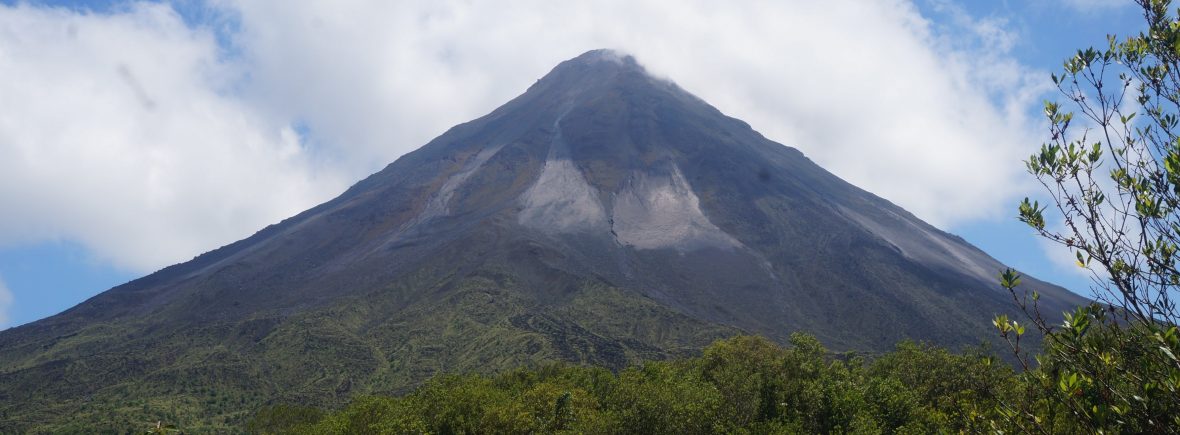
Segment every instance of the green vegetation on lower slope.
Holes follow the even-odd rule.
[[[121,433],[130,428],[145,428],[159,421],[175,424],[191,433],[230,433],[239,431],[257,408],[274,403],[292,403],[323,407],[341,407],[359,395],[392,395],[405,393],[438,373],[465,372],[491,374],[550,361],[563,361],[618,369],[641,361],[691,355],[715,339],[734,335],[737,330],[696,320],[661,306],[638,294],[595,283],[573,282],[560,300],[539,300],[517,290],[511,279],[490,272],[447,282],[407,282],[385,290],[296,315],[261,313],[240,322],[212,322],[165,330],[147,319],[132,323],[99,325],[56,341],[35,358],[0,363],[0,433]]]
[[[1042,356],[1044,366],[1019,373],[981,349],[957,354],[931,345],[902,342],[894,350],[869,360],[851,355],[832,356],[813,336],[796,333],[787,349],[761,337],[741,336],[714,342],[698,357],[644,363],[613,372],[604,368],[557,363],[530,369],[516,369],[497,375],[443,374],[401,397],[364,396],[337,412],[297,405],[275,405],[260,410],[246,427],[251,433],[270,434],[536,433],[635,434],[784,433],[928,434],[933,433],[1180,433],[1180,410],[1175,399],[1180,377],[1171,386],[1139,382],[1145,374],[1159,370],[1150,354],[1159,346],[1150,334],[1097,322],[1089,332],[1075,327],[1060,333]],[[1073,358],[1093,350],[1102,350],[1104,367],[1084,370]],[[1082,308],[1069,318],[1072,325],[1101,319],[1101,308]],[[1078,373],[1099,373],[1094,378]]]
[[[247,427],[254,433],[340,434],[353,433],[636,433],[654,434],[741,433],[895,433],[979,432],[991,430],[990,410],[1000,401],[1016,395],[1016,376],[1009,366],[977,353],[955,354],[934,347],[906,342],[870,363],[858,357],[833,357],[811,336],[796,334],[787,350],[761,337],[742,336],[715,342],[700,357],[645,363],[614,373],[603,368],[555,364],[533,369],[518,369],[494,376],[472,375],[440,375],[403,397],[363,396],[336,413],[298,406],[273,406],[260,411]]]
[[[786,348],[758,336],[722,338],[690,357],[692,340],[701,339],[709,328],[685,324],[624,294],[585,301],[575,294],[557,310],[538,310],[524,317],[514,302],[476,317],[464,300],[489,290],[486,285],[471,285],[476,295],[441,300],[456,309],[431,320],[420,319],[414,331],[455,347],[430,347],[425,339],[397,338],[383,328],[402,325],[400,318],[378,320],[379,304],[334,309],[288,321],[256,340],[257,355],[228,347],[232,340],[208,341],[227,328],[211,327],[182,341],[193,348],[166,347],[125,361],[149,362],[162,358],[161,353],[176,352],[172,365],[95,390],[83,402],[53,401],[54,389],[33,393],[28,401],[5,402],[0,412],[1,433],[138,433],[162,422],[190,433],[292,433],[296,434],[369,433],[870,433],[1180,433],[1180,362],[1180,334],[1175,327],[1154,331],[1109,321],[1105,309],[1095,306],[1077,309],[1047,340],[1048,346],[1038,357],[1041,366],[1020,372],[983,348],[957,353],[932,345],[901,342],[893,351],[869,357],[829,352],[813,336],[795,333]],[[580,326],[609,311],[622,312],[636,321],[629,325],[606,322],[592,333]],[[1002,317],[995,324],[1009,337],[1022,327]],[[90,381],[112,375],[75,368],[68,371]],[[407,349],[386,347],[397,342],[419,353],[402,358]],[[415,385],[407,376],[429,372],[435,370]],[[456,340],[452,334],[472,334],[472,341]],[[582,291],[611,292],[616,290],[589,286]],[[632,338],[605,340],[598,333]]]

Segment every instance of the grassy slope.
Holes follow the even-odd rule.
[[[302,403],[320,406],[341,406],[357,394],[403,393],[439,371],[493,373],[555,359],[618,368],[641,359],[660,359],[691,354],[715,339],[737,333],[731,329],[696,321],[662,307],[633,293],[586,282],[564,300],[542,305],[507,288],[511,283],[473,276],[448,287],[431,286],[441,297],[428,297],[398,310],[397,298],[379,293],[341,302],[333,307],[285,318],[263,315],[241,322],[137,335],[136,328],[150,329],[150,325],[97,326],[57,343],[44,355],[0,376],[0,389],[12,394],[0,403],[0,433],[144,429],[160,420],[176,423],[194,432],[219,432],[240,426],[258,406],[270,403]],[[71,381],[48,390],[36,384],[52,365],[65,365]],[[91,355],[85,361],[112,360],[100,366],[120,369],[101,372],[82,362],[81,355]]]

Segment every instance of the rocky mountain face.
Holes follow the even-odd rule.
[[[652,77],[631,57],[599,49],[562,63],[520,96],[483,117],[455,127],[329,201],[235,243],[107,291],[54,317],[0,332],[0,432],[66,429],[71,422],[131,422],[171,417],[192,427],[240,422],[255,405],[276,402],[339,403],[357,394],[403,391],[439,371],[494,371],[550,359],[620,367],[632,361],[692,353],[715,338],[741,333],[760,334],[782,342],[792,331],[810,331],[835,350],[880,351],[903,339],[920,339],[955,347],[993,339],[991,316],[1014,311],[1010,298],[995,282],[1002,264],[961,239],[930,226],[899,207],[835,177],[792,148],[774,142],[667,81]],[[1041,293],[1044,312],[1056,313],[1086,301],[1056,286],[1026,278]]]

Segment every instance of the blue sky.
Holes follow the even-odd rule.
[[[1040,193],[1023,173],[1020,161],[1044,139],[1039,102],[1052,97],[1047,78],[1078,47],[1105,44],[1105,35],[1135,32],[1140,18],[1129,0],[750,2],[746,3],[630,1],[558,4],[551,2],[305,2],[215,1],[142,2],[81,1],[0,2],[0,100],[9,102],[0,112],[0,271],[0,328],[19,325],[60,312],[103,290],[231,242],[334,196],[347,186],[458,123],[481,115],[521,92],[556,63],[590,49],[606,47],[631,52],[654,73],[668,77],[776,141],[799,148],[824,167],[965,239],[1020,270],[1084,293],[1089,280],[1071,267],[1070,253],[1047,246],[1013,218],[1018,198]]]

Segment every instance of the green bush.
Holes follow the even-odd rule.
[[[251,428],[267,428],[266,433],[634,433],[659,434],[752,433],[917,433],[973,431],[985,426],[1002,393],[1013,390],[1018,379],[1010,368],[978,353],[957,355],[932,346],[907,343],[866,365],[859,357],[844,361],[832,357],[814,337],[797,333],[786,348],[760,337],[742,336],[718,341],[704,350],[701,357],[643,364],[614,373],[599,368],[554,364],[531,369],[518,369],[492,378],[472,375],[440,375],[413,392],[398,398],[363,397],[343,409],[320,417],[301,408],[269,408],[257,414]]]

